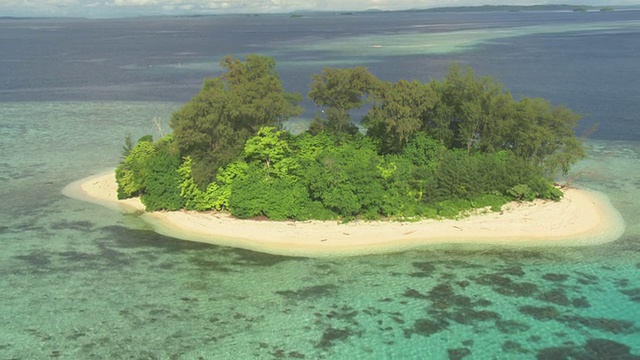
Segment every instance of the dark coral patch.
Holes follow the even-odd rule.
[[[435,320],[423,319],[419,319],[414,322],[413,327],[409,329],[405,329],[404,333],[406,337],[410,337],[413,334],[425,336],[429,336],[439,332],[447,328],[450,324],[446,321],[441,319]]]
[[[130,256],[129,256],[124,252],[113,249],[109,247],[103,246],[99,246],[100,250],[100,256],[104,259],[108,260],[109,265],[116,265],[123,266],[130,265],[132,260]]]
[[[570,360],[575,358],[576,349],[573,347],[551,347],[549,348],[545,348],[538,351],[536,355],[536,360]]]
[[[451,360],[460,360],[471,354],[471,350],[467,348],[452,348],[454,349],[449,349],[447,350],[448,358]]]
[[[597,276],[590,274],[589,274],[582,272],[576,271],[576,272],[579,276],[578,280],[577,278],[578,283],[582,284],[583,285],[593,285],[597,284],[599,280]]]
[[[290,358],[297,359],[305,359],[306,357],[304,354],[296,351],[291,351],[286,355]]]
[[[158,234],[152,231],[132,229],[122,226],[115,225],[98,228],[104,236],[98,241],[104,246],[123,248],[152,248],[155,250],[161,249],[169,253],[180,253],[191,250],[200,250],[205,251],[208,249],[217,248],[213,245],[204,243],[187,241],[178,241],[174,238],[169,237]]]
[[[27,255],[23,255],[15,256],[13,258],[26,262],[30,265],[40,268],[45,267],[51,264],[51,261],[47,253],[37,251],[33,251]]]
[[[432,315],[436,315],[440,318],[447,319],[456,322],[460,324],[469,325],[477,322],[484,321],[490,321],[499,320],[501,316],[497,312],[482,310],[478,311],[471,308],[462,308],[455,311],[447,312],[440,312],[434,311],[429,313]]]
[[[594,359],[625,359],[630,360],[634,359],[639,360],[640,356],[635,356],[630,353],[630,346],[607,339],[588,339],[584,347],[585,351]]]
[[[634,355],[630,353],[630,346],[606,339],[588,339],[582,349],[572,344],[561,347],[557,347],[545,348],[538,351],[536,357],[539,360],[571,360],[575,359],[594,360],[640,360],[640,356]]]
[[[527,305],[525,306],[521,306],[518,310],[522,313],[530,316],[540,321],[545,321],[555,319],[560,316],[560,312],[555,308],[550,306],[539,307]]]
[[[452,286],[448,284],[439,284],[432,288],[426,297],[433,302],[435,306],[441,304],[440,308],[445,308],[449,306],[469,307],[473,306],[472,299],[469,297],[461,295],[456,295],[454,290]]]
[[[501,273],[514,276],[521,277],[525,275],[525,273],[521,266],[508,266],[510,267],[503,268],[501,269]]]
[[[234,272],[234,270],[226,266],[225,267],[225,263],[218,261],[206,259],[200,256],[196,256],[189,259],[190,262],[195,265],[202,269],[212,271],[226,273],[230,272]]]
[[[540,294],[539,299],[546,302],[552,303],[558,305],[566,306],[571,304],[571,302],[563,290],[558,288],[559,289],[554,289]]]
[[[587,299],[584,297],[579,297],[581,298],[576,298],[572,300],[572,305],[576,308],[588,308],[591,306]]]
[[[539,336],[537,335],[533,335],[529,337],[528,336],[527,341],[534,343],[540,342],[541,339],[543,339]]]
[[[497,274],[484,274],[474,279],[475,282],[482,285],[492,286],[493,290],[498,293],[506,296],[529,297],[533,295],[538,289],[537,285],[529,282],[515,282],[510,278]]]
[[[57,254],[69,261],[95,261],[99,260],[102,256],[102,255],[93,254],[75,251],[64,251],[66,252],[61,252]]]
[[[50,225],[50,228],[54,230],[63,230],[68,229],[72,230],[85,231],[91,230],[95,224],[89,221],[69,221],[63,220]]]
[[[331,284],[326,284],[324,285],[319,285],[307,287],[297,290],[292,290],[276,291],[275,293],[282,296],[292,300],[304,300],[335,295],[335,294],[339,288],[337,285]]]
[[[503,343],[502,347],[502,351],[506,353],[523,354],[529,353],[529,350],[525,349],[522,345],[517,342],[510,340],[508,340]]]
[[[563,316],[556,319],[572,327],[577,328],[583,326],[603,331],[609,332],[614,334],[627,333],[633,330],[633,322],[622,320],[602,318],[596,318],[576,316]]]
[[[414,289],[409,288],[404,292],[403,296],[406,297],[417,299],[428,299],[428,297],[427,296],[422,294],[416,290]]]
[[[564,274],[551,273],[547,273],[542,276],[543,279],[550,281],[557,282],[561,282],[566,280],[570,277],[568,275]]]
[[[497,329],[504,334],[512,334],[529,330],[530,326],[526,324],[511,320],[498,320],[495,324]]]
[[[510,286],[504,287],[500,287],[493,289],[498,293],[508,296],[529,297],[533,295],[537,290],[537,285],[527,282],[518,283],[514,282]]]
[[[270,353],[274,358],[279,359],[287,358],[300,359],[305,359],[305,355],[296,351],[291,351],[288,353],[283,349],[279,348],[275,348]]]
[[[237,262],[242,265],[265,266],[271,266],[279,264],[283,262],[294,260],[300,260],[305,258],[300,258],[285,256],[268,254],[244,249],[237,248],[233,248],[228,250],[237,256]]]
[[[334,346],[336,341],[343,341],[350,337],[354,333],[350,329],[346,328],[341,328],[343,329],[330,327],[324,330],[322,337],[317,345],[318,348],[326,349],[330,347]]]
[[[616,279],[614,282],[616,286],[621,287],[625,287],[629,285],[629,279]]]
[[[355,317],[360,313],[356,310],[346,305],[338,308],[336,306],[336,310],[331,310],[324,316],[329,319],[335,319],[347,322],[356,325]]]
[[[631,301],[635,302],[640,303],[640,288],[633,288],[635,289],[623,290],[620,292],[628,296]]]
[[[420,271],[412,273],[411,272],[410,276],[415,277],[430,277],[436,271],[436,267],[433,263],[427,262],[413,262],[412,265]]]

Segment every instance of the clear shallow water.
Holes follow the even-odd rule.
[[[280,73],[289,87],[307,87],[309,75],[326,64],[365,61],[378,76],[392,80],[404,74],[417,78],[439,77],[452,59],[499,78],[516,94],[545,97],[591,115],[586,122],[601,124],[588,143],[591,157],[576,166],[574,173],[586,170],[576,183],[606,193],[628,224],[624,237],[610,244],[579,248],[527,249],[480,246],[441,246],[398,254],[320,260],[272,256],[241,250],[179,241],[152,233],[137,218],[63,197],[59,191],[69,182],[116,166],[124,135],[158,134],[151,119],[161,117],[165,129],[169,115],[198,89],[202,74],[215,75],[196,66],[161,58],[151,70],[142,65],[131,73],[104,65],[110,61],[90,61],[103,72],[75,78],[52,72],[42,86],[28,64],[0,89],[0,202],[0,359],[240,358],[430,358],[519,359],[579,357],[587,352],[601,360],[627,350],[604,339],[628,346],[631,353],[640,356],[640,165],[640,148],[635,90],[637,75],[638,28],[609,34],[583,30],[560,34],[526,35],[451,54],[371,57],[351,59],[305,52],[306,60],[285,54]],[[107,58],[101,46],[91,45],[94,38],[120,38],[127,33],[143,35],[178,26],[196,39],[210,31],[205,19],[169,19],[158,25],[159,20],[83,23],[90,31],[61,45],[69,55],[94,59]],[[273,53],[282,48],[278,38],[296,37],[287,32],[254,30],[287,28],[279,21],[250,19],[249,24],[237,24],[227,31],[247,34],[223,50],[238,54],[259,44]],[[468,28],[497,27],[567,21],[556,14],[548,18],[528,14],[445,16],[438,21]],[[354,26],[371,20],[314,19],[317,30],[307,29],[308,42],[359,35],[375,26],[359,30]],[[148,60],[132,41],[112,43],[112,63],[141,64]],[[398,14],[396,18],[379,20],[380,27],[391,34],[424,21]],[[200,53],[215,58],[200,47],[169,42],[166,53]],[[37,66],[82,71],[56,60],[42,60]],[[1,52],[4,61],[36,50],[15,48],[13,53]],[[26,37],[37,24],[19,22],[30,31],[15,33]],[[289,126],[300,129],[305,120],[301,118]],[[624,21],[639,15],[618,14]],[[104,88],[95,78],[110,79]]]

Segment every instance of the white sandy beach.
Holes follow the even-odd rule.
[[[530,203],[511,203],[506,205],[501,213],[490,212],[458,220],[425,220],[417,222],[372,222],[356,221],[345,224],[321,221],[293,222],[260,221],[236,219],[227,214],[215,212],[192,212],[188,211],[144,213],[144,207],[138,199],[117,200],[114,172],[105,173],[80,180],[69,185],[62,192],[70,197],[103,205],[120,211],[137,213],[159,233],[181,239],[242,248],[274,254],[306,256],[330,256],[388,252],[419,248],[434,244],[470,243],[477,244],[495,244],[519,246],[577,246],[603,244],[617,239],[624,233],[624,223],[620,214],[603,194],[585,190],[567,189],[561,202],[537,201]]]

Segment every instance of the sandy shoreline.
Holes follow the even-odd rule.
[[[432,244],[448,244],[459,243],[544,246],[577,246],[603,244],[617,239],[624,233],[624,223],[620,214],[603,194],[585,190],[568,189],[560,202],[542,201],[524,204],[507,204],[502,214],[493,212],[459,220],[426,220],[418,222],[369,222],[357,221],[346,224],[317,221],[296,222],[290,221],[285,222],[240,220],[225,214],[210,212],[205,213],[184,211],[144,213],[144,207],[138,199],[117,200],[114,171],[109,172],[79,180],[65,187],[62,194],[77,199],[95,203],[128,213],[137,213],[159,233],[181,239],[242,248],[274,254],[305,256],[324,256],[349,255],[398,251],[423,247]]]

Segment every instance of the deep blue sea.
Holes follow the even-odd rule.
[[[98,20],[76,19],[0,19],[0,281],[0,359],[568,359],[640,359],[640,23],[640,11],[605,12],[401,13],[324,14],[293,18],[287,15],[134,18]],[[327,67],[366,66],[382,80],[416,79],[423,82],[444,77],[452,60],[501,81],[516,97],[541,97],[585,115],[577,132],[586,137],[590,157],[576,165],[570,176],[582,173],[574,185],[604,192],[623,216],[627,226],[623,237],[606,245],[575,247],[536,247],[464,245],[433,246],[401,253],[329,259],[293,258],[183,241],[158,235],[136,217],[62,196],[61,189],[73,181],[117,166],[124,136],[167,133],[170,114],[197,93],[204,78],[220,75],[219,60],[227,55],[242,57],[253,52],[274,57],[285,89],[306,94],[313,74]],[[294,131],[303,131],[317,109],[306,99],[304,114],[285,125]]]

